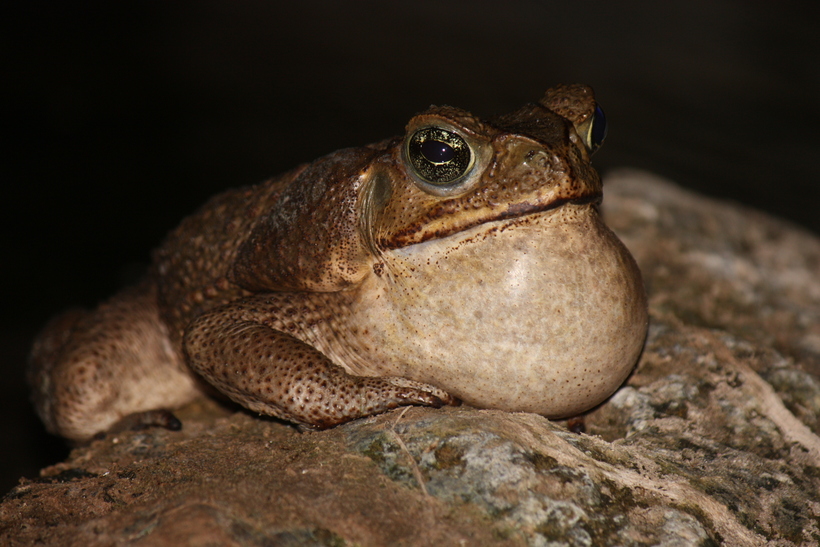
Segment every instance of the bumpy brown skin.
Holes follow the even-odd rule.
[[[532,411],[555,417],[581,412],[609,396],[626,377],[640,352],[647,326],[646,303],[639,272],[628,252],[603,224],[596,212],[602,189],[583,139],[596,104],[586,86],[565,86],[549,90],[543,100],[489,123],[451,107],[434,107],[410,121],[407,136],[426,126],[443,127],[464,137],[475,159],[469,172],[452,184],[438,187],[419,179],[408,162],[405,139],[396,138],[363,148],[342,150],[260,185],[226,192],[183,221],[156,252],[148,279],[89,313],[72,312],[52,322],[34,345],[30,373],[37,409],[50,431],[81,441],[109,428],[131,414],[180,406],[206,391],[206,383],[251,410],[310,426],[326,427],[402,405],[454,405],[457,397],[477,406]]]

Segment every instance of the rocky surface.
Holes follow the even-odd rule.
[[[39,479],[23,480],[0,504],[0,544],[271,545],[778,545],[820,545],[820,285],[820,241],[782,221],[735,205],[708,200],[639,171],[620,171],[606,178],[606,219],[632,251],[641,266],[650,297],[651,326],[647,346],[633,376],[610,400],[585,416],[586,434],[534,415],[470,409],[404,409],[321,432],[301,433],[290,426],[204,401],[182,410],[183,432],[156,430],[117,433],[74,450],[67,461],[45,469]]]

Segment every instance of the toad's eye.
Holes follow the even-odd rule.
[[[587,138],[587,145],[590,151],[593,152],[601,146],[607,134],[607,127],[606,118],[602,109],[596,105],[588,137]]]
[[[418,176],[429,183],[440,186],[452,183],[466,174],[471,166],[472,162],[472,154],[469,146],[461,136],[454,132],[436,127],[426,127],[415,132],[409,140],[407,146],[407,155]]]

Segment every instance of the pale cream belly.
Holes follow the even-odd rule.
[[[346,321],[355,326],[356,340],[348,340],[353,354],[345,366],[356,374],[401,376],[436,385],[474,406],[540,413],[552,418],[574,415],[600,403],[625,380],[640,354],[647,327],[646,301],[640,275],[631,255],[600,220],[596,209],[589,205],[566,205],[561,208],[512,221],[488,223],[456,235],[393,251],[385,258],[385,272],[366,281]]]

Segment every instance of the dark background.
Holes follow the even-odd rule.
[[[692,189],[765,209],[820,234],[820,186],[816,165],[820,144],[820,20],[816,9],[788,2],[691,0],[666,2],[436,1],[163,2],[92,4],[20,2],[4,9],[0,31],[2,62],[2,241],[0,293],[0,493],[66,455],[62,442],[46,435],[30,409],[23,377],[25,357],[33,335],[53,313],[74,305],[91,306],[140,274],[151,250],[179,220],[220,189],[255,182],[339,148],[368,143],[403,132],[407,119],[430,104],[452,104],[489,117],[537,99],[552,84],[582,82],[593,85],[610,122],[609,138],[594,160],[602,172],[621,166],[645,167]]]

